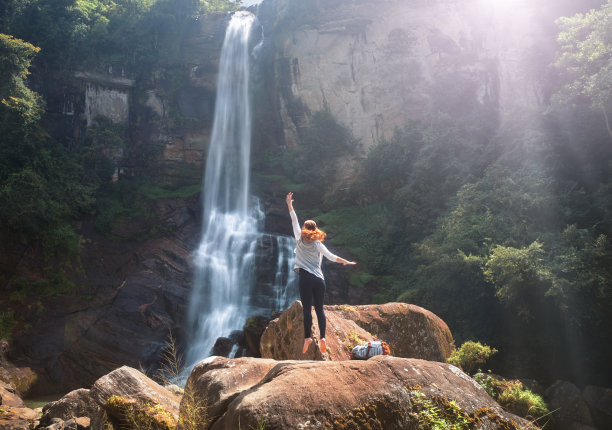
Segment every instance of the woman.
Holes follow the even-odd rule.
[[[312,318],[311,313],[311,306],[314,304],[320,331],[320,352],[325,354],[326,348],[325,334],[326,326],[326,320],[323,307],[323,302],[326,286],[321,268],[322,255],[331,261],[347,265],[355,265],[356,262],[349,261],[335,255],[328,250],[322,242],[327,235],[318,228],[314,220],[306,220],[300,229],[296,213],[293,208],[293,193],[289,192],[286,197],[286,201],[292,221],[293,230],[297,243],[294,269],[299,275],[299,290],[303,308],[305,340],[302,351],[304,355],[312,342],[311,333]]]

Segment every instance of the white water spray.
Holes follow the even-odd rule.
[[[209,355],[216,339],[222,336],[227,336],[234,330],[242,329],[247,317],[254,313],[269,312],[286,305],[289,298],[286,287],[294,281],[288,261],[285,239],[261,233],[264,215],[257,201],[249,195],[251,129],[251,113],[249,101],[249,36],[256,18],[248,12],[237,12],[233,16],[227,29],[221,55],[213,129],[207,158],[203,189],[204,198],[203,211],[203,234],[195,256],[196,271],[188,316],[191,333],[187,354],[187,364],[193,364]],[[272,289],[263,294],[272,296],[266,299],[259,297],[255,306],[251,305],[252,290],[255,280],[255,264],[258,250],[267,239],[276,242],[277,268],[277,279],[273,282]]]

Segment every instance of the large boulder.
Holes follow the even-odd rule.
[[[34,370],[33,368],[26,366],[18,366],[11,362],[8,358],[11,346],[7,340],[0,339],[0,382],[3,382],[12,388],[16,394],[23,397],[36,391],[36,389],[48,383],[42,372]]]
[[[201,362],[194,367],[187,381],[184,396],[181,403],[181,415],[186,417],[188,409],[195,409],[193,404],[188,403],[198,402],[207,406],[206,414],[209,418],[221,416],[226,410],[228,406],[241,392],[249,389],[261,381],[268,372],[279,363],[275,360],[247,358],[228,359],[224,357],[217,357],[213,356]]]
[[[0,380],[0,406],[5,407],[11,406],[12,407],[26,407],[23,401],[16,392],[15,387]]]
[[[127,366],[123,366],[97,380],[92,387],[90,391],[90,396],[100,405],[106,405],[107,401],[113,396],[128,398],[134,398],[159,405],[174,416],[178,418],[178,413],[180,402],[180,396],[166,389],[139,371]]]
[[[2,406],[0,414],[0,430],[29,430],[35,427],[37,424],[40,414],[39,410],[35,410],[25,407],[6,407]]]
[[[612,389],[590,385],[585,387],[582,393],[582,397],[589,407],[596,427],[599,428],[612,428]]]
[[[139,371],[129,367],[123,366],[98,379],[90,389],[80,389],[72,391],[62,398],[45,406],[39,428],[47,430],[65,427],[70,420],[78,420],[74,422],[75,427],[80,422],[90,422],[92,430],[101,430],[124,422],[126,415],[138,410],[140,416],[145,415],[159,414],[164,423],[169,422],[174,426],[177,422],[181,394],[173,390],[167,389],[158,384]]]
[[[593,426],[593,421],[589,407],[583,398],[580,389],[570,382],[559,380],[545,390],[545,399],[553,412],[553,417],[556,423],[556,427],[562,430],[570,430],[582,425]]]
[[[197,365],[186,383],[198,394],[198,401],[207,405],[207,428],[216,430],[241,428],[292,429],[307,429],[322,428],[345,429],[369,428],[374,429],[402,429],[433,425],[433,420],[438,420],[438,425],[451,425],[460,422],[469,423],[472,429],[534,428],[529,422],[504,411],[475,381],[454,366],[444,363],[385,356],[378,356],[366,361],[283,361],[251,358],[229,359],[216,356]],[[185,405],[185,398],[181,406],[181,418]]]
[[[58,420],[67,421],[71,419],[83,417],[90,418],[98,414],[101,409],[101,405],[96,402],[90,395],[90,389],[77,389],[67,394],[59,400],[48,403],[42,408],[43,415],[40,421],[40,426],[44,428],[51,425]]]
[[[326,339],[328,348],[325,354],[319,352],[319,330],[316,317],[313,310],[313,323],[312,332],[315,340],[305,355],[302,354],[303,339],[303,320],[302,305],[300,301],[296,301],[276,319],[270,322],[262,336],[260,344],[262,358],[273,358],[279,360],[346,360],[350,358],[350,352],[355,345],[378,338],[390,344],[392,355],[403,357],[445,362],[455,347],[453,339],[447,324],[434,314],[418,306],[402,303],[390,303],[379,305],[349,306],[350,305],[325,306],[327,325]]]

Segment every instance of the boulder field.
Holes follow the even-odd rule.
[[[172,429],[176,428],[221,429],[380,429],[416,429],[436,422],[451,426],[462,422],[471,429],[494,429],[535,428],[527,421],[503,410],[474,380],[452,365],[436,362],[387,356],[378,356],[365,361],[281,361],[248,357],[238,358],[210,357],[194,367],[187,381],[179,408],[180,390],[173,386],[163,387],[135,369],[122,367],[99,379],[91,389],[75,390],[59,400],[46,405],[37,429],[54,430],[64,428],[100,430],[105,429]]]

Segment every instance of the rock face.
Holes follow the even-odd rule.
[[[157,369],[160,355],[167,345],[169,330],[180,342],[184,337],[183,326],[191,284],[191,252],[197,245],[199,226],[199,195],[186,199],[160,199],[153,202],[149,214],[156,217],[172,233],[140,242],[118,242],[98,234],[90,223],[84,223],[81,232],[85,241],[80,255],[84,270],[82,283],[89,286],[92,297],[70,296],[53,298],[45,307],[47,311],[36,320],[27,335],[15,336],[11,354],[44,368],[55,383],[56,390],[65,392],[79,387],[90,386],[95,380],[122,365],[141,366],[152,371]]]
[[[388,0],[383,2],[371,0],[306,1],[296,0],[264,1],[263,18],[264,26],[275,41],[275,69],[284,134],[288,145],[294,144],[301,116],[326,108],[348,128],[368,149],[383,137],[390,138],[395,127],[404,127],[407,118],[419,119],[436,104],[435,91],[441,89],[448,105],[457,101],[453,99],[457,86],[464,91],[460,96],[464,101],[471,97],[480,104],[503,114],[518,106],[537,106],[542,100],[542,80],[544,76],[532,60],[547,49],[542,43],[544,28],[538,20],[541,10],[532,2],[521,0],[509,2],[437,0],[431,1]]]
[[[403,303],[391,303],[379,305],[350,306],[346,305],[332,306],[325,306],[327,325],[326,339],[328,348],[325,354],[319,352],[319,330],[314,310],[312,332],[315,340],[306,354],[302,355],[303,337],[303,315],[301,302],[296,301],[276,319],[270,322],[262,336],[260,346],[262,357],[280,360],[329,360],[334,361],[350,359],[350,352],[354,346],[375,339],[383,340],[390,345],[392,355],[409,358],[418,358],[435,361],[446,361],[455,347],[449,328],[439,317],[420,307]]]
[[[208,429],[260,428],[264,422],[266,429],[329,429],[366,428],[386,430],[415,428],[436,410],[450,412],[443,418],[448,425],[461,418],[471,421],[474,429],[514,428],[510,425],[532,428],[528,422],[504,411],[478,384],[458,369],[448,364],[385,356],[378,356],[366,361],[314,362],[277,361],[251,358],[231,359],[215,357],[199,364],[195,367],[187,383],[192,385],[200,397],[208,406]]]

